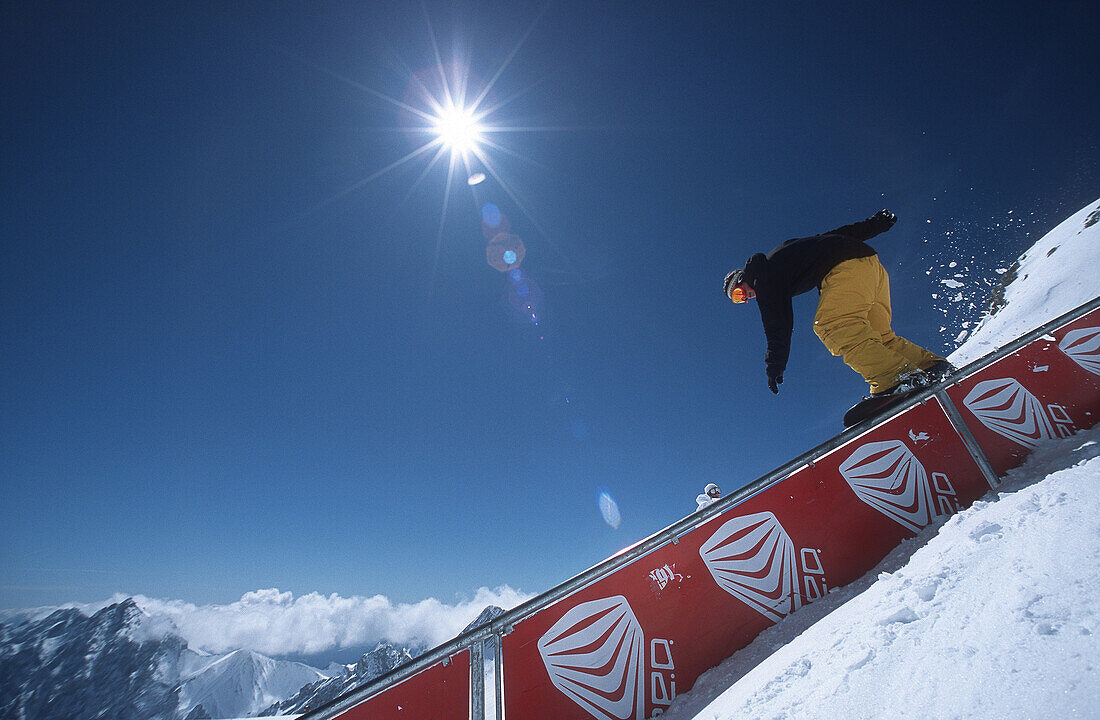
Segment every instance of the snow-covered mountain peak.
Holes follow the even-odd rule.
[[[275,660],[250,650],[241,649],[219,656],[209,656],[193,664],[181,687],[180,705],[182,709],[201,707],[211,717],[239,717],[257,712],[293,694],[307,684],[323,679],[325,675],[318,670],[303,664]]]

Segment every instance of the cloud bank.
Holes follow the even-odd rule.
[[[168,618],[192,648],[217,653],[242,648],[250,649],[266,655],[315,654],[335,649],[368,645],[381,641],[410,646],[435,646],[455,636],[487,606],[496,605],[508,610],[533,596],[502,585],[495,589],[479,588],[473,597],[449,605],[432,598],[412,604],[395,604],[383,595],[346,597],[310,593],[296,598],[292,593],[272,588],[248,592],[235,602],[221,605],[197,605],[182,601],[133,596],[137,605],[154,618]],[[106,604],[80,607],[92,613]],[[128,596],[118,594],[111,602],[121,601]]]

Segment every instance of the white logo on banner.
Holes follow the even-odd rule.
[[[541,637],[537,645],[547,671],[555,687],[598,720],[640,720],[644,717],[646,692],[645,659],[646,645],[641,627],[626,599],[620,595],[579,604],[570,610]]]
[[[1058,345],[1059,350],[1081,367],[1092,374],[1100,375],[1100,327],[1089,327],[1071,331],[1066,334]]]
[[[700,547],[700,555],[716,583],[723,589],[774,622],[802,607],[798,589],[796,550],[794,544],[775,516],[769,511],[728,520]],[[812,566],[816,563],[815,574],[824,574],[816,550],[803,550],[803,559]]]
[[[1054,429],[1040,401],[1014,378],[1004,378],[984,381],[975,385],[963,402],[979,421],[989,429],[1028,448],[1035,448],[1041,440],[1055,438]]]
[[[650,643],[650,698],[655,705],[666,706],[670,705],[676,697],[675,664],[672,654],[672,640],[654,638]],[[663,713],[663,709],[657,708],[654,713],[654,717]]]
[[[675,570],[675,563],[671,564],[667,564],[650,572],[649,577],[658,590],[663,590],[673,581],[679,583],[684,580],[684,576]]]
[[[893,440],[863,444],[839,466],[839,472],[860,500],[914,532],[926,526],[937,515],[950,513],[955,492],[945,474],[934,473],[935,488],[941,496],[938,508],[925,468],[903,441]]]

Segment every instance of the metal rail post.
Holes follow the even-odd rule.
[[[979,444],[963,417],[948,395],[945,388],[936,392],[935,396],[948,417],[952,425],[963,441],[968,451],[978,466],[984,478],[992,489],[996,489],[1000,483],[1000,479]]]
[[[495,704],[496,708],[495,720],[503,720],[504,716],[503,707],[503,695],[504,691],[503,676],[502,647],[502,639],[503,635],[500,631],[493,634],[493,640],[495,644],[494,663]]]
[[[470,720],[484,720],[485,701],[484,662],[484,640],[476,639],[470,647]]]

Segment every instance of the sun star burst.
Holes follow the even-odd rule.
[[[465,58],[458,57],[445,65],[433,28],[425,10],[430,45],[435,62],[420,71],[407,70],[410,80],[403,100],[374,89],[319,65],[309,64],[327,74],[397,108],[402,114],[399,130],[414,138],[427,138],[403,156],[337,192],[320,204],[326,205],[414,161],[424,162],[424,166],[401,202],[408,201],[434,169],[442,165],[445,179],[436,240],[436,262],[443,240],[444,229],[455,179],[465,174],[465,184],[471,189],[470,198],[477,204],[476,189],[491,178],[494,188],[506,194],[529,219],[535,229],[540,231],[522,199],[504,178],[492,155],[504,154],[523,162],[532,162],[529,158],[500,141],[500,134],[565,130],[570,128],[518,125],[499,122],[498,112],[529,91],[531,86],[517,91],[502,100],[490,99],[492,91],[535,27],[543,12],[537,15],[489,80],[483,83],[472,75]]]
[[[433,127],[440,141],[455,154],[465,157],[471,152],[476,150],[481,139],[484,131],[472,109],[453,105],[444,109],[433,121]]]

